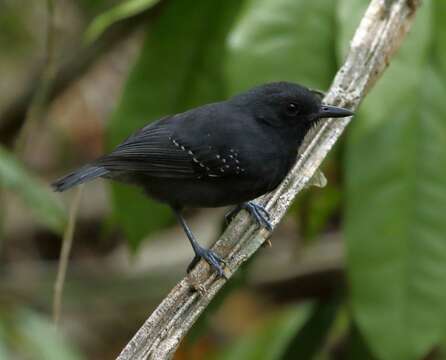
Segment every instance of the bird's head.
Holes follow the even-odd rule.
[[[258,86],[233,98],[233,101],[237,104],[252,112],[257,119],[271,126],[288,129],[295,128],[305,132],[323,118],[332,118],[352,116],[353,112],[343,108],[322,104],[322,93],[312,90],[300,85],[288,82],[276,82]]]

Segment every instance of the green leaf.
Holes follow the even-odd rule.
[[[446,46],[444,45],[446,40],[446,28],[444,20],[444,14],[446,14],[446,2],[437,0],[434,3],[434,8],[435,16],[433,26],[433,31],[437,40],[433,44],[433,53],[432,60],[434,64],[438,69],[438,74],[443,80],[443,82],[446,82]]]
[[[446,222],[443,217],[446,211],[446,95],[445,77],[434,55],[438,55],[439,43],[444,48],[444,22],[439,14],[436,22],[432,15],[441,13],[432,9],[432,2],[426,1],[418,12],[415,25],[399,54],[392,62],[389,69],[362,106],[349,134],[346,158],[346,186],[347,198],[345,220],[348,255],[348,267],[354,315],[360,331],[374,354],[381,359],[401,360],[420,359],[442,339],[446,330],[446,286]],[[436,1],[435,6],[445,6]],[[440,32],[435,26],[443,26]]]
[[[338,301],[332,301],[334,302],[318,303],[311,316],[302,328],[298,331],[290,342],[282,358],[285,359],[290,359],[309,360],[314,359],[318,352],[322,349],[331,329],[339,307]]]
[[[6,60],[12,61],[11,57],[17,56],[26,57],[33,50],[29,48],[33,43],[33,35],[31,31],[27,26],[26,21],[27,16],[23,12],[23,3],[17,2],[4,2],[1,4],[2,10],[0,13],[0,27],[2,30],[0,33],[0,49],[8,49],[7,53],[3,53],[3,61]]]
[[[227,93],[224,83],[222,65],[225,52],[225,38],[243,2],[238,0],[225,1],[221,0],[216,1],[200,0],[194,1],[193,6],[187,1],[173,0],[168,2],[154,24],[147,29],[147,34],[140,57],[130,75],[120,104],[110,123],[109,134],[109,144],[113,146],[120,142],[132,132],[149,122],[166,115],[180,112],[192,107],[225,98]],[[115,218],[123,227],[132,246],[136,247],[144,235],[161,227],[172,219],[168,208],[144,197],[140,192],[129,187],[114,186],[112,191]]]
[[[82,359],[81,355],[73,348],[47,319],[35,313],[28,310],[22,310],[17,314],[17,318],[15,324],[18,335],[20,339],[20,352],[26,353],[25,358],[31,358],[37,360],[78,360]]]
[[[370,2],[369,0],[338,0],[338,5],[336,8],[337,17],[339,25],[337,29],[337,45],[336,49],[340,59],[344,58],[347,53],[354,34]]]
[[[12,356],[8,350],[6,345],[4,341],[4,337],[2,336],[0,336],[0,359],[8,359],[12,358]],[[0,335],[2,335],[1,332]]]
[[[300,330],[311,314],[313,307],[310,303],[305,305],[292,306],[278,313],[249,335],[242,337],[225,352],[216,358],[219,360],[277,360],[282,359],[288,345],[293,336]]]
[[[370,351],[365,340],[355,324],[351,322],[348,336],[348,340],[346,352],[346,359],[351,360],[361,359],[362,360],[377,360]]]
[[[94,41],[110,26],[114,23],[138,14],[152,7],[160,1],[158,0],[127,0],[99,15],[94,19],[87,29],[85,35],[86,40],[90,43]]]
[[[308,212],[302,219],[302,232],[306,240],[307,239],[313,239],[323,231],[326,230],[330,220],[339,212],[341,203],[341,193],[338,187],[334,185],[330,185],[319,191],[313,191],[306,193],[302,199],[303,203],[306,206],[301,210]]]
[[[335,1],[329,0],[249,0],[239,20],[230,35],[228,45],[230,50],[226,69],[229,81],[231,93],[247,89],[252,86],[267,82],[283,80],[297,82],[313,88],[327,88],[336,69],[334,42],[335,30],[334,11]]]
[[[66,213],[55,195],[47,184],[43,184],[26,170],[23,166],[13,155],[0,146],[0,186],[15,193],[32,209],[38,220],[51,229],[59,233],[62,233],[66,223],[67,218]]]

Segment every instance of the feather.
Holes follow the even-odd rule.
[[[206,177],[215,179],[237,173],[240,169],[232,153],[225,157],[222,152],[208,145],[204,138],[190,139],[183,139],[180,134],[174,132],[171,125],[178,121],[178,117],[164,118],[141,129],[129,137],[112,152],[98,159],[94,164],[104,168],[111,172],[109,176],[113,177],[113,172],[119,173],[126,172],[138,172],[148,176],[166,178],[172,178],[193,179]],[[230,155],[234,161],[230,161]]]

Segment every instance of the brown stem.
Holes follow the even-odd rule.
[[[54,0],[47,0],[47,20],[46,43],[46,48],[43,74],[26,114],[25,120],[21,129],[15,145],[16,153],[20,156],[24,151],[27,140],[32,133],[35,126],[45,114],[45,104],[48,98],[50,88],[55,76],[55,50],[54,45],[55,31],[54,8]]]
[[[70,207],[68,222],[63,237],[60,257],[56,280],[54,285],[53,306],[53,321],[56,326],[58,326],[60,321],[63,290],[69,258],[71,250],[73,239],[76,220],[83,188],[82,184],[77,190],[74,200]]]

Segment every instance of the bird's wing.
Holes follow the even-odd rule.
[[[175,132],[170,119],[165,119],[143,128],[131,136],[110,153],[97,160],[97,165],[103,166],[109,171],[122,173],[129,172],[143,173],[146,175],[156,177],[192,179],[205,178],[220,178],[244,172],[239,163],[238,154],[230,149],[227,154],[211,145],[209,139],[207,142],[205,136],[198,136],[195,140],[190,138],[186,140]]]

